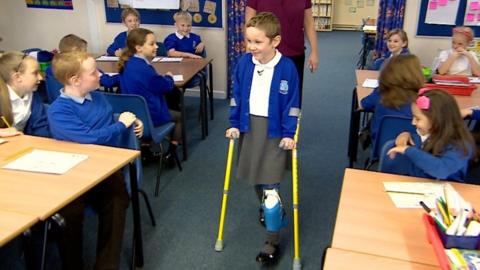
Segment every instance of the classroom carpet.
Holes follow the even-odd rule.
[[[209,122],[209,136],[203,141],[200,137],[200,125],[198,121],[198,98],[187,98],[189,160],[182,163],[183,171],[168,169],[162,174],[159,197],[153,197],[156,168],[156,164],[145,164],[144,177],[141,187],[149,194],[157,223],[156,227],[152,226],[142,200],[141,207],[145,269],[262,269],[254,259],[264,242],[264,229],[258,222],[259,202],[252,187],[232,178],[224,231],[224,248],[221,253],[214,250],[217,234],[223,187],[228,141],[223,135],[228,125],[229,100],[215,100],[215,119]],[[335,31],[317,33],[320,63],[317,71],[312,74],[306,70],[305,74],[300,139],[298,148],[299,166],[299,197],[300,253],[303,269],[321,269],[324,250],[330,246],[344,171],[347,164],[347,150],[350,102],[352,90],[355,84],[355,66],[361,46],[361,33],[352,31]],[[291,269],[293,260],[293,234],[291,176],[289,171],[281,185],[281,195],[289,218],[287,227],[282,231],[281,258],[277,265],[266,269]],[[91,216],[86,218],[85,262],[88,269],[92,269],[95,255],[96,227],[96,218]],[[131,262],[131,245],[132,233],[131,208],[129,210],[122,254],[121,269],[128,269]]]

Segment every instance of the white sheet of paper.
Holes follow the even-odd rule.
[[[18,170],[25,171],[44,173],[57,174],[63,174],[84,160],[88,159],[88,155],[72,153],[51,151],[35,149],[34,150],[18,158],[3,166],[4,169]]]
[[[114,76],[120,74],[118,73],[112,73],[106,72],[108,73],[104,73],[110,76]]]
[[[119,59],[119,57],[115,56],[107,56],[103,55],[105,56],[101,56],[97,58],[96,57],[96,61],[118,61]]]
[[[475,84],[480,84],[480,77],[469,77],[469,82]]]
[[[8,141],[5,140],[0,138],[0,144],[2,144]]]
[[[397,208],[421,208],[419,201],[424,201],[427,206],[431,208],[435,208],[435,198],[443,196],[443,184],[439,183],[406,182],[384,182],[384,187],[386,192],[387,192]]]
[[[374,88],[378,87],[379,84],[377,79],[368,79],[368,78],[363,82],[362,87],[370,88]]]
[[[439,5],[437,1],[438,0],[429,0],[426,13],[425,22],[427,24],[453,25],[455,25],[457,14],[459,7],[459,1],[447,1],[446,5],[444,6]],[[437,2],[432,4],[435,7],[430,7],[431,2]]]
[[[183,81],[184,79],[183,80],[183,75],[179,74],[181,75],[173,75],[174,82]]]
[[[184,58],[176,57],[156,57],[151,61],[154,62],[181,62],[183,59]]]

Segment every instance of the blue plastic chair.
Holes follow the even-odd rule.
[[[103,93],[112,106],[114,113],[121,113],[127,111],[134,113],[144,124],[144,130],[142,139],[151,140],[155,145],[159,146],[159,152],[160,160],[158,165],[155,192],[155,196],[158,196],[161,172],[163,168],[163,156],[164,152],[162,144],[163,140],[167,139],[168,135],[173,131],[175,124],[171,122],[162,125],[158,127],[154,127],[147,104],[144,98],[140,95],[122,94]],[[181,164],[175,151],[173,153],[175,161],[180,171],[182,170]]]
[[[165,46],[162,42],[157,42],[157,47],[158,45],[157,52],[157,56],[167,56],[167,52]]]
[[[373,145],[372,152],[365,165],[365,168],[368,169],[375,163],[378,161],[380,155],[380,151],[385,143],[390,140],[394,140],[402,132],[407,131],[412,133],[416,133],[416,128],[411,123],[412,119],[408,117],[400,116],[387,115],[382,117],[375,141]]]
[[[394,159],[390,159],[390,158],[387,154],[388,151],[395,146],[395,140],[390,140],[385,143],[382,148],[380,152],[379,169],[380,172],[396,174],[405,175],[409,175],[409,169],[411,168],[412,164],[409,158],[404,155],[397,154]]]

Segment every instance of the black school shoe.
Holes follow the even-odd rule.
[[[256,257],[256,261],[260,263],[264,266],[270,266],[275,265],[278,261],[280,257],[280,250],[279,245],[272,245],[272,246],[274,249],[273,253],[270,254],[263,251],[260,252]]]

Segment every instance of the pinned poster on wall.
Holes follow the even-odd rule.
[[[73,0],[25,0],[27,8],[39,8],[54,9],[73,10]]]
[[[473,26],[480,26],[480,1],[478,0],[468,0],[465,11],[464,24],[464,25]]]
[[[425,19],[425,23],[430,24],[455,25],[457,15],[459,6],[459,0],[429,0],[427,8],[426,18]]]

